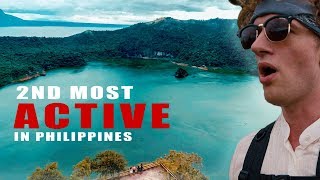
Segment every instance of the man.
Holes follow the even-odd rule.
[[[238,35],[244,49],[251,49],[256,56],[259,74],[259,79],[263,87],[265,99],[270,103],[281,107],[282,112],[276,121],[258,132],[252,133],[241,140],[236,149],[230,167],[230,179],[255,179],[320,179],[320,160],[318,161],[320,146],[320,27],[317,20],[319,2],[315,0],[269,0],[253,1],[229,0],[234,4],[243,6],[237,22],[240,28]]]

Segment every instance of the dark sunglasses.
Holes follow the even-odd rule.
[[[265,34],[268,40],[272,42],[275,42],[285,40],[288,35],[290,32],[290,25],[293,19],[296,19],[292,16],[285,16],[281,15],[283,16],[276,16],[272,17],[267,20],[262,24],[257,25],[253,24],[250,24],[244,27],[238,31],[237,36],[240,38],[242,46],[245,49],[250,49],[252,45],[255,41],[261,32],[264,27],[265,29]]]

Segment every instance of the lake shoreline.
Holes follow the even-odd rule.
[[[186,68],[190,68],[208,72],[211,73],[234,74],[239,75],[256,75],[251,73],[241,71],[224,68],[212,67],[208,67],[204,65],[202,66],[196,66],[185,63],[179,62],[177,62],[173,60],[154,58],[126,58],[124,59],[131,60],[136,60],[140,61],[145,60],[149,61],[148,60],[152,61],[153,60],[165,62],[169,62],[175,65],[178,67]],[[0,85],[0,89],[11,84],[21,83],[24,82],[35,79],[42,76],[46,76],[47,71],[53,70],[58,69],[65,68],[84,67],[86,66],[88,62],[108,62],[112,60],[123,60],[123,58],[111,58],[109,59],[91,60],[87,60],[85,64],[82,64],[78,66],[74,66],[58,67],[50,69],[46,71],[44,70],[41,72],[38,71],[33,74],[27,74],[11,81],[10,83],[4,85]]]

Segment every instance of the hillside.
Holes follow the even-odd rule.
[[[80,66],[85,64],[90,60],[101,60],[109,58],[153,58],[170,60],[198,66],[204,65],[229,71],[234,71],[246,73],[255,73],[255,63],[253,55],[248,51],[243,50],[236,36],[237,27],[235,20],[214,19],[205,21],[191,20],[183,21],[170,18],[164,18],[146,23],[141,23],[122,29],[114,31],[88,31],[65,38],[12,37],[0,37],[0,46],[1,50],[0,55],[0,77],[3,77],[0,82],[0,86],[7,84],[18,78],[54,68],[72,66]]]
[[[236,35],[237,29],[236,20],[212,19],[207,21],[189,20],[185,21],[168,18],[163,18],[147,23],[141,23],[119,30],[106,32],[88,31],[64,39],[67,45],[73,44],[78,46],[72,48],[78,52],[86,46],[86,53],[92,53],[110,57],[117,56],[123,57],[148,58],[160,58],[173,59],[176,61],[198,66],[204,65],[214,67],[219,67],[237,69],[248,72],[253,72],[255,68],[255,63],[252,59],[253,55],[248,51],[243,50]]]

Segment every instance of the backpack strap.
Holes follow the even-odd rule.
[[[238,177],[238,180],[275,180],[280,179],[287,180],[302,180],[306,179],[311,180],[319,180],[320,178],[320,152],[319,152],[316,171],[316,176],[300,176],[278,175],[270,175],[260,174],[263,162],[270,138],[270,135],[272,130],[275,123],[275,121],[259,131],[255,136],[252,141],[247,152],[244,162],[243,167]]]
[[[320,151],[319,151],[317,165],[316,172],[316,176],[320,177]]]
[[[252,141],[247,152],[244,162],[243,167],[239,175],[238,179],[241,180],[255,179],[259,179],[261,169],[265,155],[270,137],[271,132],[275,122],[274,122],[259,131],[255,136]]]

